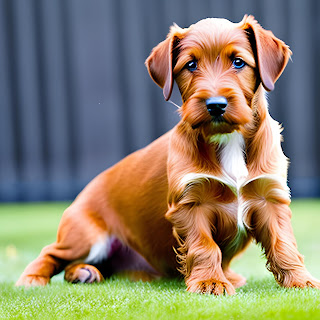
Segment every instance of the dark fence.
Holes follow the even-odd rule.
[[[291,158],[290,183],[294,196],[320,196],[320,135],[317,131],[320,119],[320,110],[318,106],[320,63],[320,2],[316,0],[269,0],[265,1],[247,0],[157,0],[0,0],[0,201],[47,200],[71,199],[97,174],[137,148],[141,148],[173,126],[178,119],[173,106],[164,102],[161,90],[150,80],[143,62],[154,46],[165,38],[170,25],[174,22],[184,27],[204,17],[225,17],[233,21],[240,21],[245,13],[253,14],[265,28],[270,29],[280,38],[290,45],[294,53],[292,60],[270,96],[270,113],[285,126],[283,147],[287,155]]]

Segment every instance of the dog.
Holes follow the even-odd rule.
[[[52,276],[64,270],[66,281],[86,283],[100,282],[114,273],[122,274],[134,280],[150,280],[164,276],[184,276],[187,291],[218,295],[235,293],[235,289],[247,283],[245,278],[229,269],[232,259],[243,251],[253,239],[261,245],[267,260],[267,267],[282,287],[320,287],[320,282],[311,276],[305,268],[302,255],[298,251],[291,225],[290,192],[287,183],[288,160],[281,149],[281,127],[269,114],[265,92],[274,90],[274,85],[286,66],[291,55],[290,48],[270,31],[263,29],[253,17],[246,15],[240,23],[233,23],[224,19],[204,19],[184,29],[173,24],[166,39],[155,47],[145,62],[151,78],[163,89],[164,99],[169,101],[175,80],[181,94],[183,105],[178,109],[182,119],[174,128],[146,147],[130,155],[92,180],[63,214],[58,230],[56,242],[44,248],[37,259],[29,264],[16,284],[28,287],[48,284]]]

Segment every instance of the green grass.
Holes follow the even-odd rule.
[[[14,287],[14,283],[27,264],[38,255],[42,247],[54,241],[57,228],[61,215],[68,203],[43,203],[45,204],[0,205],[0,319],[226,319],[320,319],[320,290],[312,289],[288,289],[280,288],[265,268],[265,261],[257,245],[252,245],[240,259],[234,262],[233,269],[248,278],[248,285],[236,290],[238,295],[218,297],[186,293],[184,283],[178,280],[162,280],[149,283],[132,283],[127,280],[115,277],[101,284],[89,285],[73,285],[63,282],[63,274],[53,278],[51,285],[44,288],[27,289]],[[293,225],[300,252],[305,255],[305,261],[308,269],[315,277],[320,278],[320,237],[319,233],[320,219],[320,200],[297,200],[292,203],[293,217]]]

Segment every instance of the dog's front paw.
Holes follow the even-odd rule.
[[[16,283],[15,285],[18,286],[30,287],[43,286],[47,285],[50,282],[50,278],[48,277],[36,275],[22,275]]]
[[[286,277],[285,277],[284,281],[281,285],[287,288],[307,288],[307,287],[320,289],[320,281],[314,278],[310,275],[292,275],[292,274]]]
[[[208,279],[210,280],[196,281],[191,281],[187,283],[187,291],[192,292],[204,294],[207,294],[222,295],[226,293],[229,295],[233,295],[235,294],[235,290],[232,284],[228,281],[222,281],[215,279]]]
[[[79,264],[75,265],[72,265],[68,266],[65,270],[65,280],[72,283],[85,283],[102,282],[104,279],[102,275],[99,270],[95,267],[91,265],[85,264]]]

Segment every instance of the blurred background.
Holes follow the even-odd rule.
[[[269,94],[271,115],[284,125],[284,151],[291,160],[289,183],[294,197],[320,197],[320,135],[318,131],[320,118],[319,96],[320,86],[320,0],[197,0],[0,0],[0,201],[32,201],[71,200],[96,175],[136,149],[143,147],[175,125],[178,120],[175,107],[164,101],[162,92],[149,78],[144,62],[153,47],[165,38],[170,26],[174,21],[183,28],[205,17],[224,17],[234,22],[240,21],[245,13],[253,14],[264,28],[270,29],[290,46],[293,52],[292,60],[277,83],[275,91]],[[178,93],[171,99],[179,103]]]

